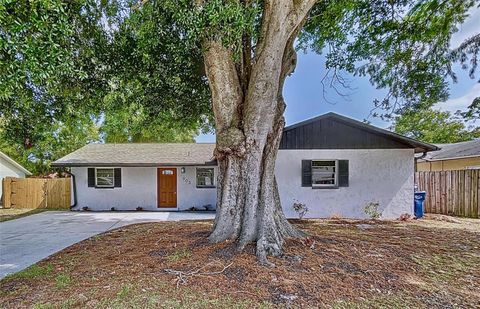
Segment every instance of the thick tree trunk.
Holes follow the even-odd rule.
[[[213,243],[231,239],[237,241],[238,249],[242,250],[248,243],[256,242],[257,258],[263,263],[268,263],[267,255],[277,256],[281,254],[284,239],[288,237],[302,237],[303,233],[295,229],[286,219],[282,210],[274,173],[276,157],[284,124],[283,114],[285,105],[282,95],[283,84],[286,76],[292,72],[296,63],[296,54],[293,48],[295,38],[314,2],[311,0],[299,1],[283,1],[279,4],[268,1],[264,4],[261,33],[252,60],[249,38],[244,38],[245,44],[241,62],[235,62],[232,53],[218,41],[208,41],[204,43],[205,66],[212,93],[213,109],[216,122],[217,145],[215,153],[219,166],[219,172],[217,198],[217,213],[213,230],[209,238]]]
[[[217,197],[217,213],[213,230],[209,238],[212,242],[219,242],[229,239],[236,240],[241,251],[248,243],[256,242],[257,246],[256,252],[261,263],[268,264],[267,255],[279,256],[282,251],[283,239],[291,237],[303,237],[303,233],[292,226],[286,219],[283,213],[274,172],[276,156],[282,131],[284,126],[283,116],[280,116],[274,127],[274,130],[262,147],[253,146],[241,157],[231,154],[218,158],[219,168],[219,173]]]

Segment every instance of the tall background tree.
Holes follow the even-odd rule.
[[[211,130],[210,96],[199,50],[183,45],[180,33],[175,29],[172,21],[163,12],[144,9],[130,15],[131,4],[126,2],[82,0],[68,2],[62,1],[17,1],[5,0],[0,3],[0,141],[4,151],[37,174],[49,171],[49,163],[89,142],[191,142],[196,134]]]
[[[464,121],[464,118],[453,115],[449,112],[432,109],[426,109],[424,110],[415,110],[403,113],[395,118],[394,129],[395,132],[418,140],[430,143],[452,143],[471,140],[476,138],[480,138],[480,127],[468,128]]]
[[[295,47],[327,53],[326,69],[368,76],[375,87],[388,89],[388,95],[374,103],[388,115],[400,114],[411,109],[426,108],[448,97],[447,79],[455,77],[451,69],[453,60],[463,61],[465,57],[477,60],[478,54],[467,48],[455,54],[449,48],[450,37],[466,17],[466,11],[479,2],[472,0],[376,0],[315,1],[311,0],[283,1],[228,0],[100,1],[88,0],[69,3],[52,0],[14,3],[7,0],[1,11],[1,34],[7,55],[2,55],[2,79],[8,92],[2,99],[2,115],[6,132],[31,140],[28,130],[8,130],[15,122],[30,111],[29,106],[41,106],[36,113],[59,119],[70,113],[92,113],[99,117],[110,108],[121,111],[135,104],[142,104],[141,113],[148,117],[166,119],[164,123],[184,123],[188,129],[198,129],[214,120],[217,140],[215,155],[219,165],[217,213],[210,241],[236,240],[240,251],[247,243],[256,242],[256,251],[260,261],[267,264],[267,255],[280,255],[284,237],[301,236],[287,221],[282,213],[274,173],[275,160],[284,123],[283,113],[285,108],[282,92],[285,78],[294,71],[296,63]],[[21,98],[15,98],[15,86],[26,94]],[[48,16],[45,25],[37,20],[37,16]],[[27,24],[26,29],[18,30],[18,22]],[[29,37],[40,36],[39,42],[33,42]],[[50,41],[48,26],[54,35]],[[134,138],[132,132],[127,132],[128,138]]]

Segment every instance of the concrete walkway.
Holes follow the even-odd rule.
[[[187,212],[90,212],[49,211],[0,223],[0,279],[8,274],[17,272],[71,245],[100,233],[123,226],[143,222],[175,221],[186,220],[205,220],[214,218],[215,213]]]

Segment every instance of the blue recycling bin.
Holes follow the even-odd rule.
[[[424,215],[424,201],[426,196],[426,192],[424,191],[416,191],[414,194],[414,214],[417,219],[420,218],[422,218]]]

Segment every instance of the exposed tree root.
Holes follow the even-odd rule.
[[[233,264],[233,262],[227,265],[224,265],[217,261],[213,261],[208,263],[201,267],[196,269],[192,269],[188,271],[183,271],[171,269],[164,269],[165,272],[176,276],[176,280],[175,278],[177,289],[182,283],[182,285],[186,284],[189,278],[195,276],[208,276],[217,275],[222,273]],[[221,271],[201,272],[207,268],[207,267],[215,265],[219,265],[219,263],[222,267]]]

